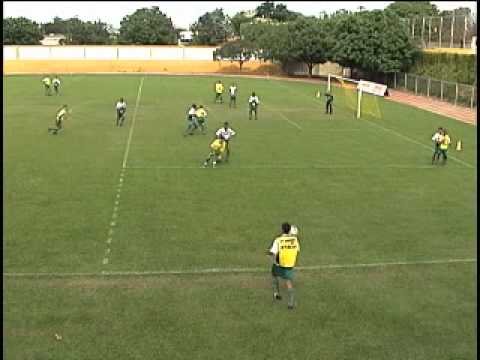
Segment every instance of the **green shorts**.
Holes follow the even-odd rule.
[[[275,276],[280,277],[287,280],[293,280],[294,272],[294,268],[290,268],[282,267],[276,264],[273,264],[272,267],[272,275]]]

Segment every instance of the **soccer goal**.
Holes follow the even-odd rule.
[[[331,74],[328,74],[327,92],[331,92],[334,85],[342,88],[346,107],[354,112],[356,118],[361,118],[362,114],[367,114],[375,118],[381,118],[382,116],[379,104],[379,97],[384,95],[386,89],[385,85],[375,83],[361,80],[360,81]]]

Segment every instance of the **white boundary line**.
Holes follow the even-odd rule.
[[[432,149],[426,145],[408,137],[392,129],[388,128],[387,128],[376,123],[366,119],[362,119],[361,121],[364,121],[370,124],[378,127],[385,131],[389,132],[398,136],[412,143],[416,144],[425,148],[431,151]],[[466,162],[451,155],[447,157],[450,158],[455,161],[469,168],[475,169],[475,166],[472,165]],[[285,87],[292,91],[294,91],[293,90],[283,84],[279,84]],[[308,98],[308,96],[302,92],[299,93],[303,95]],[[313,103],[319,106],[321,105],[316,102]]]
[[[228,167],[229,170],[242,169],[250,170],[257,169],[330,169],[384,169],[388,168],[397,169],[437,169],[440,167],[433,165],[399,165],[393,164],[391,165],[368,166],[354,165],[314,165],[306,166],[284,165],[261,165],[239,166]],[[146,170],[161,169],[204,169],[203,166],[173,166],[128,166],[127,169],[138,170],[142,169]],[[454,167],[458,169],[462,167]]]
[[[113,208],[111,220],[109,224],[109,228],[106,242],[106,246],[102,263],[104,266],[108,265],[110,261],[111,247],[114,232],[117,224],[118,212],[120,204],[120,200],[122,188],[123,187],[127,161],[136,118],[137,113],[140,100],[144,77],[142,77],[138,88],[136,101],[133,115],[128,138],[125,152],[123,160],[122,167],[116,191],[116,195]]]
[[[387,132],[393,133],[394,134],[412,143],[416,144],[425,148],[431,151],[432,149],[426,145],[408,137],[396,131],[389,128],[387,128],[369,120],[365,119],[362,120],[365,121],[370,124],[378,127]],[[475,167],[472,165],[451,155],[447,157],[467,167],[474,169]]]
[[[208,268],[202,269],[180,270],[148,271],[104,271],[100,273],[91,273],[85,272],[59,273],[55,272],[43,273],[3,273],[3,277],[79,277],[88,276],[92,277],[105,276],[141,276],[164,275],[178,275],[201,274],[225,274],[248,273],[269,273],[269,266],[263,267],[241,268]],[[370,263],[344,264],[330,264],[311,266],[302,266],[296,267],[296,270],[303,271],[326,270],[331,269],[354,269],[401,266],[434,265],[461,263],[473,263],[477,262],[477,258],[461,258],[459,259],[427,260],[411,261],[382,262]]]
[[[142,77],[139,85],[135,107],[131,125],[130,128],[129,135],[125,152],[122,165],[123,168],[126,168],[127,161],[129,153],[131,141],[133,134],[134,127],[139,104],[144,80],[145,77]]]
[[[301,131],[303,130],[301,126],[297,123],[291,120],[281,112],[277,110],[274,110],[265,104],[263,104],[264,108],[268,111],[272,113],[277,113],[285,120],[290,124],[292,125]]]

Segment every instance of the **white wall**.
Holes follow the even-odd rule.
[[[16,59],[16,50],[18,47],[19,53],[18,60],[119,60],[205,60],[209,61],[213,60],[213,53],[216,47],[200,47],[148,46],[4,46],[4,58],[8,60],[12,60]]]
[[[15,60],[16,58],[16,47],[4,46],[3,49],[3,59],[8,60]]]

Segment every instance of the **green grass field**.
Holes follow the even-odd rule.
[[[335,87],[334,116],[324,115],[324,99],[313,96],[318,88],[325,92],[324,85],[260,79],[236,78],[239,90],[236,110],[213,102],[213,77],[191,77],[124,75],[64,75],[61,96],[44,96],[40,76],[4,76],[4,323],[4,355],[6,359],[143,359],[313,359],[459,360],[476,358],[476,127],[379,98],[378,105],[383,117],[355,119],[343,90]],[[296,274],[297,308],[291,312],[284,302],[272,303],[268,257],[263,254],[285,220],[300,227],[302,249]],[[213,132],[227,120],[238,133],[231,144],[231,161],[216,168],[201,169]],[[453,139],[447,166],[431,166],[431,135],[438,126],[445,126]],[[192,102],[205,104],[209,110],[208,134],[184,137],[187,109]],[[47,128],[53,125],[56,110],[65,102],[74,110],[61,135],[48,135]],[[127,121],[123,128],[114,127],[116,100],[123,95],[128,104]],[[259,121],[248,121],[247,99],[253,89],[260,97]],[[455,152],[455,141],[461,139],[465,150]],[[231,78],[223,78],[228,89]]]

